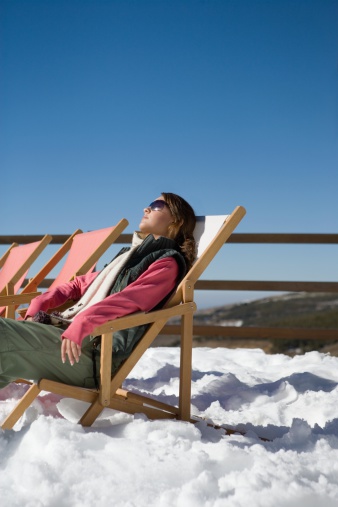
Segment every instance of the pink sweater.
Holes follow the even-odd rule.
[[[66,338],[80,345],[85,337],[92,334],[96,327],[108,321],[139,311],[147,312],[153,308],[175,288],[178,271],[178,265],[173,257],[167,257],[156,261],[134,282],[118,293],[108,296],[102,301],[93,305],[76,316],[74,320],[64,332],[61,338]],[[40,310],[45,311],[56,308],[70,299],[75,301],[79,300],[99,273],[97,272],[77,277],[71,282],[63,284],[52,290],[48,291],[33,299],[27,311],[25,318],[32,317]]]

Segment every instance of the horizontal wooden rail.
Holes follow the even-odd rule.
[[[338,234],[320,234],[312,233],[308,234],[300,233],[233,233],[228,240],[229,243],[247,243],[280,244],[338,244]]]
[[[298,292],[317,292],[338,293],[338,282],[312,282],[290,281],[258,281],[212,280],[199,280],[195,285],[196,290],[237,291],[259,291]],[[50,278],[47,278],[39,284],[39,288],[46,289],[51,285],[54,279]],[[24,285],[29,281],[25,280]]]
[[[338,329],[302,328],[285,328],[249,326],[245,327],[206,325],[194,325],[193,336],[210,336],[214,337],[218,336],[223,337],[254,339],[283,339],[318,340],[323,341],[334,340],[338,340]],[[180,325],[167,325],[161,330],[161,335],[180,335]]]
[[[226,243],[271,244],[338,244],[338,234],[321,234],[313,233],[309,234],[297,233],[233,233]],[[31,242],[40,240],[44,235],[0,235],[0,245],[9,245],[15,242],[22,244],[26,244]],[[50,244],[62,244],[69,238],[70,234],[51,234],[53,238]],[[132,234],[121,234],[115,243],[120,244],[129,244],[132,239]]]
[[[291,281],[256,281],[214,280],[199,280],[196,284],[195,288],[198,290],[205,290],[252,291],[268,291],[303,292],[338,292],[338,282],[313,282]]]

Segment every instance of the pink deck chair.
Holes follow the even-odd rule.
[[[55,254],[29,282],[24,288],[22,293],[32,298],[36,292],[41,282],[68,252],[66,259],[60,271],[49,288],[49,290],[73,279],[77,276],[93,271],[99,259],[116,240],[127,226],[129,221],[122,219],[114,226],[88,232],[82,232],[80,229],[74,232]],[[27,309],[22,309],[18,311],[22,318]]]
[[[33,263],[44,249],[52,240],[52,236],[46,234],[41,240],[23,245],[17,245],[14,243],[0,259],[0,306],[0,316],[5,314],[5,316],[14,318],[13,309],[4,298],[11,298],[12,296],[17,294],[30,268]]]
[[[75,277],[93,271],[99,259],[103,254],[116,240],[129,223],[126,219],[121,219],[115,226],[83,233],[80,229],[76,230],[43,267],[27,284],[22,290],[20,294],[11,293],[16,296],[0,296],[0,305],[7,306],[7,313],[10,318],[15,318],[15,309],[22,319],[26,312],[26,308],[16,309],[21,305],[29,302],[40,293],[37,292],[38,287],[50,272],[68,252],[65,262],[50,287],[53,288],[63,283],[70,281]]]

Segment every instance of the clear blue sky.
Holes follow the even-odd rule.
[[[109,226],[124,216],[131,222],[127,232],[137,229],[143,207],[163,191],[179,192],[193,205],[197,214],[224,214],[240,204],[246,207],[247,213],[237,232],[291,232],[338,233],[338,0],[1,0],[0,9],[1,64],[0,91],[1,234],[68,233],[79,227],[85,230]],[[206,274],[208,278],[287,280],[338,280],[337,246],[321,247],[228,245]],[[231,296],[209,294],[209,303],[224,302]]]

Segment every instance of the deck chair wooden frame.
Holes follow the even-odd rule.
[[[10,252],[12,249],[13,248],[19,246],[18,243],[14,242],[2,256],[0,259],[0,270],[3,267],[6,261],[6,260],[9,256]]]
[[[17,294],[32,264],[36,260],[53,238],[49,235],[45,235],[41,240],[23,245],[13,243],[1,258],[0,263],[1,270],[0,277],[0,315],[4,313],[6,318],[15,318],[15,305],[13,305],[13,299],[21,296]]]
[[[123,218],[114,226],[87,232],[78,229],[73,233],[34,277],[30,279],[19,295],[12,299],[0,301],[2,305],[11,304],[16,309],[20,304],[29,303],[37,294],[37,289],[41,283],[58,263],[68,254],[64,264],[49,288],[52,288],[72,280],[77,276],[85,274],[93,270],[97,262],[103,254],[116,240],[127,226],[129,222]],[[21,309],[17,312],[23,317],[27,309]]]
[[[195,283],[223,245],[228,239],[246,213],[243,207],[237,206],[231,214],[226,217],[223,224],[178,287],[175,293],[163,309],[146,313],[140,312],[108,322],[94,330],[94,334],[102,336],[101,347],[100,390],[87,389],[71,386],[45,379],[33,384],[5,420],[2,425],[2,429],[11,429],[42,390],[63,396],[87,402],[91,404],[78,423],[90,427],[105,407],[132,414],[143,413],[150,419],[159,419],[168,418],[196,422],[190,415],[191,393],[193,315],[196,308],[194,300],[194,289]],[[167,321],[174,316],[181,316],[181,343],[179,401],[178,406],[173,406],[123,389],[122,384],[133,368],[163,328]],[[132,353],[115,374],[111,378],[112,349],[113,335],[116,331],[143,324],[150,324],[148,330],[136,346]]]

